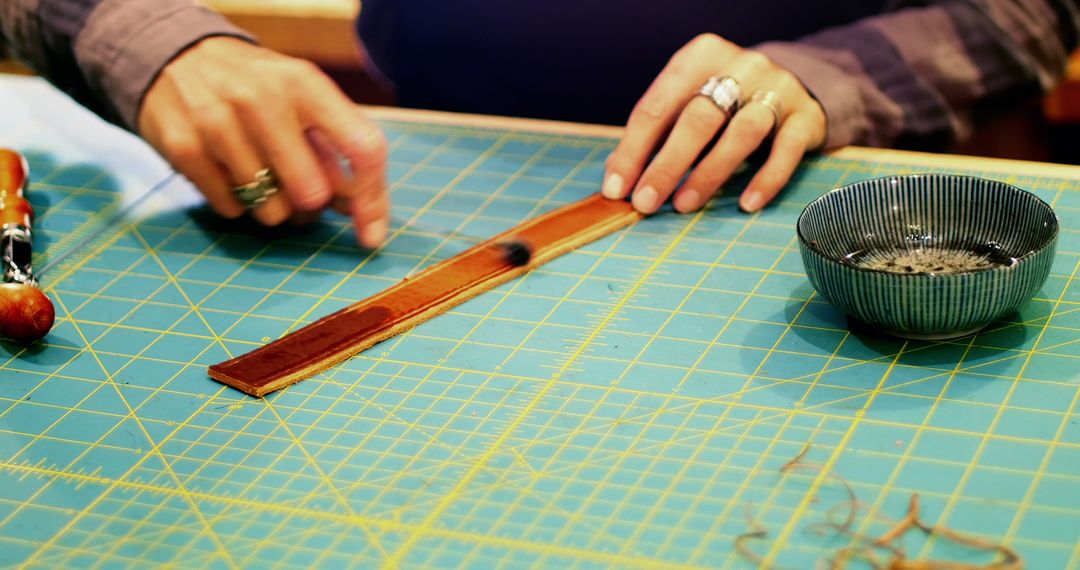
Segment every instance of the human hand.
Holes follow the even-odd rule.
[[[823,110],[795,76],[760,53],[744,49],[712,33],[696,37],[674,55],[632,111],[621,140],[607,162],[602,194],[613,199],[623,199],[630,193],[633,206],[642,213],[653,213],[674,193],[674,208],[680,212],[694,211],[705,205],[738,166],[775,132],[768,158],[740,196],[740,207],[747,212],[757,211],[776,196],[791,176],[805,152],[823,145],[826,135],[826,118]],[[699,96],[699,91],[711,77],[734,77],[742,91],[742,104],[730,117],[708,96]],[[774,92],[776,115],[767,101],[751,100],[751,94]],[[722,129],[721,137],[711,149],[705,148]],[[692,167],[690,174],[677,190],[676,185]],[[694,168],[696,158],[708,151]],[[651,162],[650,154],[659,147]]]
[[[372,248],[383,242],[388,229],[389,206],[386,188],[387,141],[379,128],[362,114],[328,77],[307,61],[288,57],[235,38],[211,37],[191,47],[167,65],[148,90],[139,113],[138,128],[142,136],[178,170],[199,188],[213,209],[229,219],[242,215],[246,209],[231,188],[252,181],[259,170],[270,168],[281,191],[252,207],[252,216],[265,225],[277,225],[290,218],[308,220],[330,204],[352,216],[360,245]],[[351,176],[342,171],[342,159],[347,159]]]

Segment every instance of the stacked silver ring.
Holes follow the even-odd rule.
[[[715,76],[709,78],[707,82],[699,89],[698,94],[709,99],[730,119],[739,109],[741,96],[741,88],[737,80],[730,76]]]
[[[278,182],[272,171],[268,168],[264,168],[256,173],[252,181],[232,188],[233,194],[244,206],[247,210],[252,210],[265,203],[268,199],[279,191]]]

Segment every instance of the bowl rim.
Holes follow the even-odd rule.
[[[894,174],[863,179],[832,188],[808,203],[802,210],[796,221],[796,234],[800,243],[806,248],[825,260],[856,271],[877,274],[909,278],[924,278],[933,277],[937,278],[952,277],[995,271],[1013,271],[1025,260],[1040,254],[1057,241],[1060,230],[1060,220],[1057,214],[1049,204],[1033,192],[1000,180],[971,175],[927,172],[923,173]],[[849,190],[853,187],[883,180],[915,179],[916,178],[969,179],[993,183],[1028,195],[1049,212],[1053,221],[1053,233],[1043,244],[1019,257],[1015,258],[1016,262],[1008,266],[993,266],[986,268],[944,273],[923,272],[915,273],[902,273],[864,267],[844,262],[822,251],[803,235],[801,224],[811,206],[826,199],[830,195]]]

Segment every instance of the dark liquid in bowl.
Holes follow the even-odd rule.
[[[845,261],[858,267],[902,274],[946,274],[1013,266],[1017,261],[1015,257],[1006,253],[996,242],[973,248],[927,247],[919,248],[865,249],[845,255]]]

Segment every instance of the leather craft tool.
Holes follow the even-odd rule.
[[[44,337],[52,327],[56,315],[50,299],[36,287],[37,283],[31,268],[31,222],[34,214],[31,206],[24,196],[28,178],[28,167],[24,158],[16,151],[9,149],[0,149],[0,259],[2,275],[0,279],[0,336],[22,343],[29,343]]]

